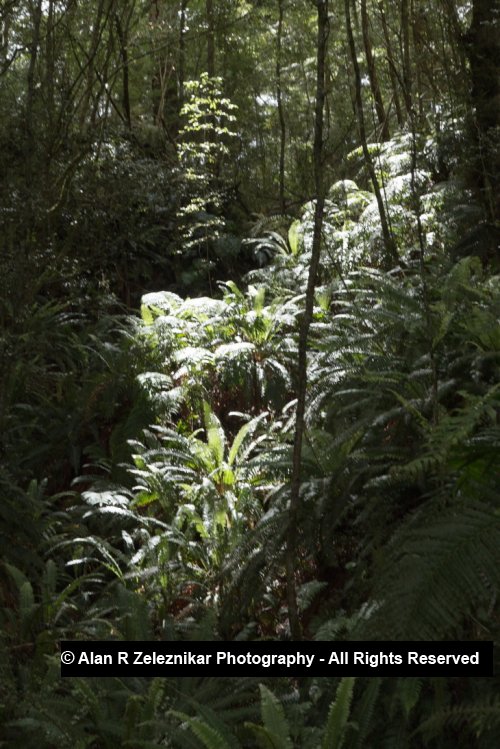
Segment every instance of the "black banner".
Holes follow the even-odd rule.
[[[217,676],[224,677],[310,677],[359,676],[476,677],[493,676],[493,642],[487,642],[323,642],[264,641],[242,642],[177,642],[61,641],[61,677],[103,676],[116,677],[130,676],[141,677]]]

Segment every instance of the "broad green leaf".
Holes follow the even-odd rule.
[[[216,460],[218,468],[223,464],[226,440],[224,431],[220,422],[208,403],[204,402],[203,406],[205,427],[207,438],[207,443]]]
[[[150,309],[147,305],[143,304],[141,306],[141,315],[143,322],[147,325],[152,325],[154,321],[154,317]]]
[[[232,466],[238,456],[241,447],[247,436],[251,436],[259,423],[261,421],[267,417],[268,413],[264,412],[242,426],[235,437],[228,456],[228,465]]]
[[[300,236],[299,231],[301,226],[301,222],[297,218],[290,226],[288,233],[288,242],[293,256],[297,256],[299,252],[300,246]]]

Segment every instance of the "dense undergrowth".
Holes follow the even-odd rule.
[[[2,545],[5,551],[0,590],[2,630],[1,745],[31,747],[294,747],[495,747],[500,707],[489,679],[330,679],[262,684],[245,679],[60,680],[57,644],[60,639],[272,639],[289,637],[285,590],[284,552],[294,420],[297,336],[311,246],[313,205],[307,204],[295,220],[260,221],[245,245],[263,267],[241,281],[221,283],[213,296],[187,298],[168,290],[143,295],[140,317],[111,314],[105,308],[73,311],[68,305],[39,302],[22,314],[6,309],[11,319],[2,349]],[[500,285],[494,261],[468,254],[452,258],[450,251],[471,221],[470,196],[460,182],[433,183],[430,168],[413,169],[408,135],[372,149],[401,263],[384,270],[383,240],[374,196],[349,179],[333,184],[327,199],[323,253],[308,358],[309,387],[296,572],[301,623],[306,637],[322,640],[373,639],[497,640],[500,531],[498,512],[500,375]]]

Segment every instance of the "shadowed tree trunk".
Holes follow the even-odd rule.
[[[304,314],[301,319],[299,338],[297,406],[293,453],[292,473],[286,547],[287,600],[291,637],[295,640],[301,639],[302,635],[297,603],[296,587],[297,533],[300,505],[301,460],[303,439],[305,427],[305,407],[307,384],[307,347],[309,330],[313,315],[315,286],[320,257],[325,197],[323,158],[323,144],[326,54],[328,31],[328,0],[317,0],[317,51],[314,150],[314,173],[316,200],[311,258],[306,293]]]
[[[370,85],[371,90],[375,105],[375,109],[380,130],[380,136],[383,141],[389,140],[390,136],[388,120],[378,79],[369,31],[369,23],[367,9],[367,0],[361,0],[361,17],[363,41]]]
[[[179,108],[177,71],[175,70],[176,60],[174,52],[175,45],[173,31],[177,25],[173,19],[177,19],[177,6],[168,3],[163,0],[151,0],[149,15],[150,25],[156,36],[152,54],[153,66],[153,73],[151,83],[154,125],[161,127],[171,142],[175,142],[179,129]]]
[[[30,156],[33,144],[33,113],[35,97],[35,90],[36,86],[35,75],[39,50],[40,38],[40,31],[42,12],[42,0],[38,0],[37,4],[30,4],[30,12],[32,24],[32,35],[29,50],[29,62],[27,74],[26,122],[26,127],[29,152],[28,157]]]
[[[11,23],[11,16],[12,8],[8,6],[4,8],[0,9],[0,74],[2,74],[6,71],[10,64],[8,55],[9,49],[9,43]]]
[[[215,77],[215,30],[214,11],[213,0],[206,0],[207,37],[207,70],[209,77]]]
[[[282,81],[281,77],[282,53],[283,15],[284,15],[283,6],[283,0],[278,0],[279,6],[278,26],[277,35],[276,68],[276,81],[277,103],[278,114],[280,130],[280,145],[279,168],[279,202],[281,214],[284,214],[285,210],[284,186],[285,180],[285,159],[286,131],[282,95]]]
[[[403,72],[403,93],[406,107],[409,117],[412,117],[412,110],[413,106],[412,99],[412,80],[410,50],[410,0],[401,0],[401,40],[402,50]]]
[[[392,91],[392,99],[394,103],[398,125],[399,127],[403,126],[404,122],[398,90],[399,86],[396,70],[396,66],[391,39],[387,23],[383,2],[379,2],[379,9],[384,38],[385,45]]]
[[[48,0],[46,8],[45,54],[45,82],[47,94],[46,108],[48,124],[48,130],[52,133],[54,129],[55,107],[54,91],[55,77],[55,50],[54,27],[54,0]]]
[[[111,3],[106,4],[105,0],[99,0],[95,13],[93,16],[93,22],[88,50],[86,54],[87,59],[86,66],[86,82],[85,91],[80,108],[80,114],[79,125],[81,130],[89,119],[93,126],[95,119],[95,114],[92,108],[93,90],[98,78],[98,73],[96,73],[96,60],[99,50],[104,30],[111,12]]]
[[[128,41],[128,21],[127,26],[123,27],[122,22],[118,13],[115,13],[115,23],[119,45],[122,70],[122,104],[124,116],[127,126],[131,129],[131,113],[130,102],[129,79]]]
[[[180,15],[179,40],[178,71],[178,86],[179,108],[183,107],[185,95],[185,73],[186,51],[185,35],[186,31],[186,13],[189,0],[182,0],[181,4]]]
[[[474,0],[471,25],[466,38],[471,74],[471,96],[474,113],[476,130],[475,136],[478,153],[476,171],[476,179],[491,220],[500,220],[500,177],[500,0]]]
[[[387,266],[399,262],[399,259],[392,234],[390,230],[387,214],[372,158],[368,147],[362,97],[362,91],[361,74],[357,56],[351,19],[350,0],[344,0],[345,19],[348,42],[354,74],[356,111],[360,138],[365,162],[372,184],[376,199],[380,217],[385,253],[385,262]]]

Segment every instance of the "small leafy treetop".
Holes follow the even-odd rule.
[[[216,239],[224,232],[225,222],[222,214],[228,182],[223,173],[223,162],[230,152],[229,144],[236,135],[234,128],[236,106],[223,96],[221,78],[209,76],[203,72],[199,79],[186,82],[187,100],[181,110],[181,117],[185,120],[180,133],[179,158],[182,171],[183,191],[182,205],[179,212],[181,241],[180,252],[196,247],[207,249],[210,241]]]

